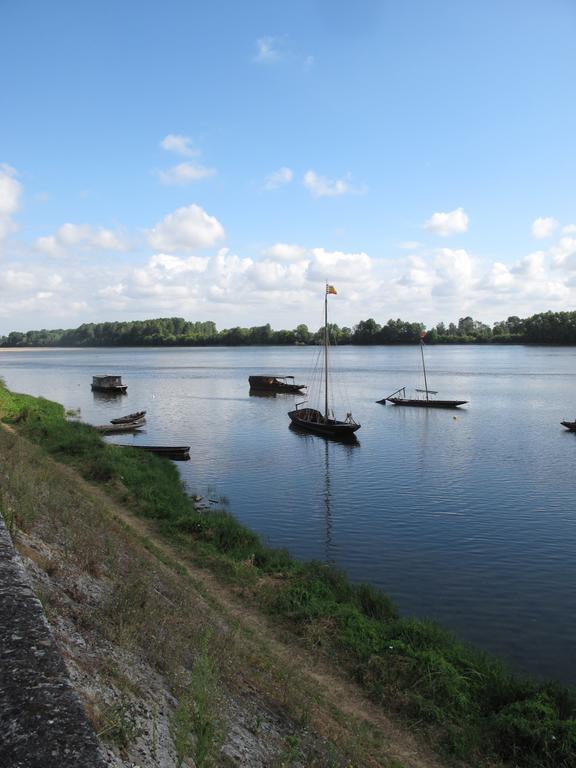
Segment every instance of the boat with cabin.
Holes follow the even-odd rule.
[[[424,389],[415,389],[416,397],[411,398],[406,396],[406,387],[402,387],[390,395],[376,402],[384,405],[388,402],[400,406],[412,406],[426,408],[456,408],[467,403],[469,401],[436,399],[434,396],[439,393],[434,390],[430,390],[428,386],[424,354],[424,340],[427,332],[422,332],[420,336],[420,347],[422,368],[424,380]]]
[[[260,375],[249,376],[249,385],[251,390],[271,392],[290,393],[301,394],[303,389],[306,389],[306,385],[296,384],[294,376]]]
[[[324,396],[323,411],[310,407],[304,407],[307,401],[296,403],[296,408],[288,413],[290,420],[295,427],[324,436],[339,439],[346,439],[355,438],[354,433],[362,426],[354,420],[351,411],[347,413],[344,420],[339,420],[334,417],[334,413],[330,405],[331,387],[329,372],[329,345],[328,318],[327,310],[328,296],[337,293],[334,286],[326,284],[325,292],[324,315],[323,354],[321,354],[320,377],[324,384]]]
[[[118,375],[104,374],[106,375],[96,375],[92,377],[92,383],[91,387],[92,391],[108,393],[126,393],[128,386],[122,383],[122,377]]]

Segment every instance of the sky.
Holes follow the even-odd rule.
[[[576,2],[572,0],[484,0],[480,4],[453,0],[209,0],[82,0],[0,0],[0,335],[15,330],[76,327],[82,323],[178,316],[191,320],[214,320],[219,328],[271,324],[274,329],[321,325],[324,282],[334,284],[339,294],[331,300],[331,320],[346,327],[373,316],[381,324],[394,317],[434,325],[468,315],[487,323],[542,311],[576,310]]]

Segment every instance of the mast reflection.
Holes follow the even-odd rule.
[[[311,447],[319,439],[324,442],[320,467],[323,481],[321,498],[323,511],[324,525],[324,561],[329,564],[335,564],[335,556],[333,544],[333,522],[332,499],[332,477],[330,461],[330,455],[332,451],[342,450],[350,456],[353,450],[361,445],[359,441],[354,435],[345,440],[332,438],[324,435],[312,434],[292,424],[288,428]]]

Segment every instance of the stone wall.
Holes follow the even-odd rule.
[[[14,548],[8,531],[0,513],[0,766],[6,768],[104,768],[105,764],[94,732],[70,683],[63,660],[53,638],[40,602],[33,593],[22,563]]]

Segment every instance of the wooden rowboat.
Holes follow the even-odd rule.
[[[146,414],[146,410],[137,412],[129,414],[129,415],[110,420],[111,424],[125,424],[139,421],[143,419]]]
[[[127,423],[112,424],[100,425],[94,427],[100,434],[114,434],[126,432],[136,431],[145,426],[146,422],[144,418]]]
[[[190,446],[158,446],[138,444],[116,444],[118,447],[138,449],[154,453],[154,454],[175,460],[188,460],[190,457]]]

